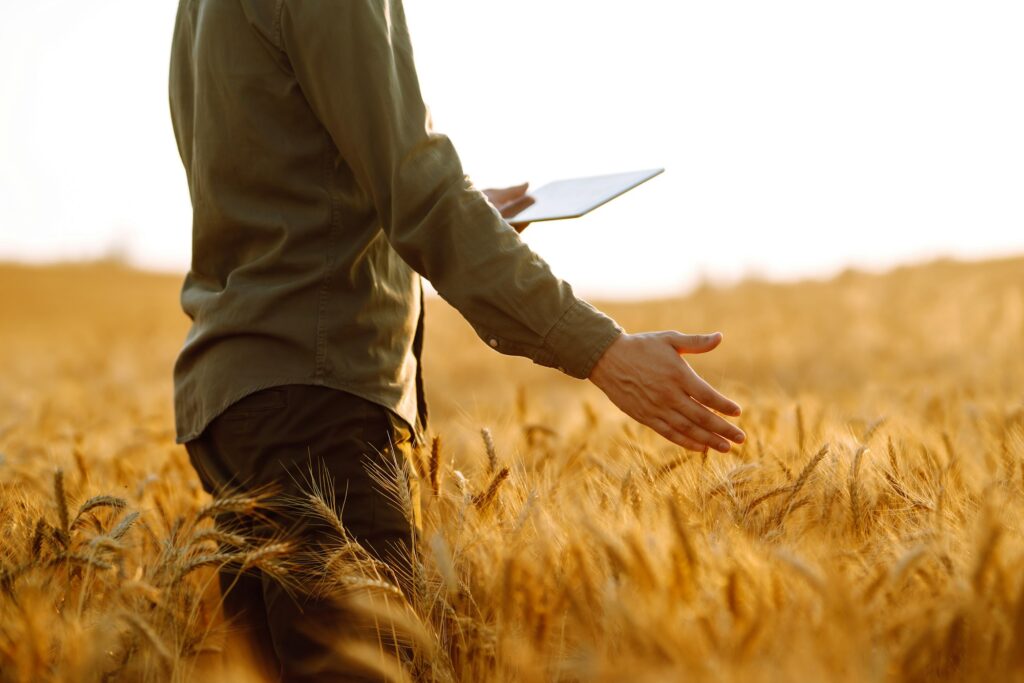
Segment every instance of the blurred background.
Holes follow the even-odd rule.
[[[608,299],[675,294],[703,281],[728,282],[747,276],[783,279],[826,276],[849,267],[871,270],[943,256],[974,258],[1024,252],[1024,40],[1024,4],[1012,2],[948,2],[896,0],[825,3],[810,0],[598,3],[581,0],[498,2],[491,0],[405,1],[422,87],[438,128],[453,138],[469,175],[482,187],[663,166],[667,173],[581,220],[535,225],[524,236],[582,294]],[[35,0],[31,3],[6,3],[0,38],[0,259],[37,262],[108,257],[164,272],[185,273],[190,257],[190,209],[185,177],[174,143],[167,103],[168,55],[177,2]]]

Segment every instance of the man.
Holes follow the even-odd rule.
[[[598,385],[622,411],[684,448],[726,450],[744,434],[717,414],[739,415],[739,407],[703,382],[679,356],[712,350],[721,337],[662,332],[632,335],[574,294],[522,240],[485,195],[470,183],[448,138],[430,130],[416,75],[401,0],[180,0],[173,41],[170,75],[170,111],[194,209],[192,262],[180,298],[192,324],[174,369],[176,431],[208,491],[274,485],[293,492],[296,472],[312,459],[323,466],[344,500],[343,524],[373,553],[398,565],[408,560],[411,524],[391,506],[365,471],[368,461],[404,456],[411,444],[422,441],[426,417],[419,363],[423,329],[421,274],[470,322],[481,338],[498,352],[519,355]],[[328,630],[341,624],[331,608],[310,598],[293,599],[265,575],[222,575],[227,615],[244,626],[287,680],[330,680],[347,675],[329,663],[305,624]],[[283,517],[276,522],[296,525],[304,542],[319,543],[317,531]],[[522,203],[523,188],[490,195],[501,202]]]

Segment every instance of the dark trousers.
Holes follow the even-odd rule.
[[[391,469],[393,458],[401,465],[412,447],[412,436],[407,426],[386,408],[346,392],[314,385],[285,385],[258,391],[241,399],[212,421],[200,436],[184,445],[206,491],[235,495],[273,486],[278,493],[271,495],[269,511],[259,515],[220,515],[215,522],[222,529],[268,539],[279,537],[284,529],[299,543],[301,551],[312,552],[338,539],[324,525],[318,524],[300,510],[274,505],[275,500],[307,494],[310,475],[334,488],[336,506],[346,530],[372,554],[395,569],[396,576],[408,575],[413,526],[367,470],[373,462]],[[225,616],[234,627],[243,629],[264,666],[285,681],[336,681],[363,680],[343,669],[322,639],[345,634],[345,617],[334,602],[311,593],[297,594],[255,568],[242,573],[225,567],[220,574]],[[418,495],[411,491],[418,517]]]

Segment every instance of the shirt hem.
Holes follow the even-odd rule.
[[[237,394],[233,394],[219,405],[207,418],[200,420],[198,424],[186,429],[176,428],[175,444],[184,444],[200,437],[210,423],[234,403],[257,391],[285,385],[320,386],[352,394],[381,406],[403,422],[409,429],[415,445],[422,445],[425,441],[425,436],[418,423],[418,419],[411,421],[381,396],[340,382],[323,379],[284,377],[249,386]]]

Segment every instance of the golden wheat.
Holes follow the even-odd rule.
[[[339,633],[331,643],[341,657],[384,680],[473,681],[969,681],[1024,680],[1024,312],[1024,259],[968,264],[941,262],[874,276],[849,271],[827,282],[702,287],[687,297],[607,307],[627,329],[724,330],[726,342],[710,356],[690,358],[701,374],[743,403],[747,443],[726,455],[686,453],[618,415],[593,387],[486,349],[466,323],[440,301],[429,301],[425,370],[435,438],[410,467],[382,470],[397,505],[409,506],[408,481],[420,479],[423,520],[407,592],[343,530],[327,482],[311,471],[308,496],[288,503],[336,530],[337,543],[320,557],[298,552],[284,535],[262,540],[211,527],[218,514],[263,514],[263,497],[204,494],[182,448],[173,444],[169,370],[188,323],[176,306],[180,280],[103,265],[0,269],[0,681],[259,681],[259,674],[220,616],[217,568],[258,566],[295,588],[312,586],[373,627],[376,641]]]

